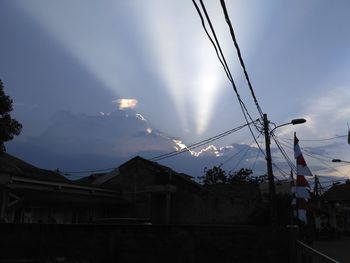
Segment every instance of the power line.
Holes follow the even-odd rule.
[[[214,42],[207,30],[204,21],[203,16],[195,0],[192,0],[192,1],[201,20],[202,26],[203,27],[215,50],[220,62],[221,63],[228,78],[231,83],[233,89],[239,102],[241,109],[251,134],[254,139],[255,142],[260,150],[265,154],[258,143],[254,134],[250,126],[247,118],[247,114],[252,122],[253,120],[246,107],[244,103],[241,99],[231,73],[228,66],[224,55],[221,48],[220,44],[218,40],[214,29],[204,4],[202,0],[200,0],[200,3],[205,15],[205,16],[215,40],[215,44]],[[260,130],[257,128],[256,126],[257,130]],[[220,57],[219,55],[220,52]]]
[[[222,59],[220,56],[221,53],[222,55],[222,51],[220,46],[217,47],[215,43],[209,33],[206,27],[203,16],[195,0],[192,0],[193,3],[201,20],[201,23],[204,30],[207,36],[212,44],[214,48],[218,59],[223,67],[225,72],[228,79],[231,80],[232,76],[230,75],[229,70],[226,66],[227,66],[224,56]],[[214,37],[216,38],[216,36],[214,33]],[[220,53],[219,55],[219,50],[217,49],[220,49]],[[234,88],[236,92],[236,87],[234,87]]]
[[[62,172],[64,174],[72,174],[87,173],[91,173],[100,172],[112,170],[116,168],[117,167],[111,167],[113,168],[108,168],[95,170],[75,171],[59,171]]]
[[[303,141],[314,142],[326,141],[335,139],[347,137],[349,135],[339,135],[341,136],[336,136],[328,138],[320,139],[299,139],[299,141]],[[295,140],[293,139],[279,136],[275,136],[277,137],[285,140]]]
[[[231,36],[234,43],[241,66],[243,69],[245,77],[248,83],[248,85],[255,103],[259,113],[260,113],[260,116],[263,117],[263,113],[260,107],[256,97],[247,71],[243,60],[239,46],[236,38],[235,35],[232,24],[227,11],[225,1],[223,0],[220,1],[222,7],[226,22],[228,24]]]
[[[321,154],[310,151],[304,148],[303,149],[304,154],[318,160],[325,162],[329,162],[329,159],[333,159],[332,157],[324,155],[321,155]],[[289,146],[287,145],[292,145],[291,143],[287,142],[281,144],[285,145],[287,148],[294,149],[293,146]],[[321,156],[319,157],[312,156],[314,155]],[[319,158],[321,157],[322,157],[323,158]]]
[[[280,168],[276,163],[272,163],[272,164],[275,168],[279,170],[282,176],[287,179],[288,177],[289,179],[289,174],[287,172],[283,171],[284,170]],[[275,177],[278,181],[279,179],[274,176],[274,179]]]
[[[233,159],[233,157],[238,155],[239,153],[243,152],[243,150],[245,151],[238,162],[236,164],[229,172],[231,172],[237,169],[238,165],[241,163],[244,158],[248,153],[251,149],[250,145],[246,145],[248,146],[242,149],[230,158],[226,162],[232,159]],[[257,138],[258,140],[261,135],[260,133]],[[259,150],[257,156],[261,153]],[[256,159],[255,160],[256,162]],[[255,166],[255,163],[254,164]]]
[[[177,150],[157,156],[156,156],[150,159],[152,161],[157,161],[171,157],[186,152],[204,145],[219,139],[239,130],[253,123],[249,123],[237,127],[209,138],[204,140],[190,145],[185,148],[184,148],[179,151],[177,151]]]
[[[248,126],[248,124],[244,124],[242,125],[224,132],[209,138],[196,143],[192,144],[188,146],[184,149],[182,149],[179,151],[174,151],[157,156],[154,157],[149,160],[153,161],[157,161],[177,155],[186,152],[214,141],[224,137],[237,131],[247,126]],[[71,175],[69,174],[89,173],[102,172],[106,171],[110,171],[117,168],[118,167],[111,167],[109,168],[100,169],[92,170],[68,171],[59,171],[62,173],[68,176],[74,176],[76,175]]]
[[[232,169],[228,172],[231,172],[237,169],[238,166],[242,161],[248,153],[249,152],[251,148],[250,147],[246,147],[245,150],[245,151],[238,162],[236,164],[233,169]]]
[[[328,166],[329,159],[324,159],[314,156],[313,155],[313,154],[318,155],[322,157],[325,157],[319,154],[314,153],[312,154],[308,151],[304,149],[303,150],[303,154],[304,154],[312,158],[320,161],[327,167],[331,169],[333,169],[333,167],[329,165]],[[345,175],[343,174],[337,170],[334,171],[343,176]],[[293,148],[287,145],[282,143],[284,145],[288,148]]]
[[[257,154],[253,164],[251,168],[252,172],[254,170],[257,160],[261,152],[259,151],[257,151]]]
[[[281,153],[284,158],[291,169],[296,173],[297,170],[296,167],[293,162],[292,162],[283,148],[281,144],[275,136],[276,135],[272,134],[272,137]]]
[[[247,148],[251,146],[247,145],[245,145],[247,146],[241,149],[236,153],[234,154],[218,166],[220,168],[228,162],[232,160],[235,156],[239,155],[242,151],[247,149]]]
[[[334,168],[344,167],[345,166],[350,164],[342,164],[344,165],[340,165],[329,168],[330,167],[325,167],[314,169],[312,170],[315,171],[330,170],[336,170]]]

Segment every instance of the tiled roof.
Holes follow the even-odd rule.
[[[49,181],[62,182],[70,182],[65,177],[56,172],[48,170],[38,168],[24,161],[9,154],[5,153],[0,155],[0,173],[5,173],[29,178]]]

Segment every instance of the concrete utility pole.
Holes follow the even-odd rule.
[[[264,133],[265,137],[266,152],[267,170],[268,179],[269,185],[270,209],[271,223],[273,225],[277,224],[277,216],[275,192],[275,185],[273,172],[272,165],[272,160],[270,146],[271,143],[270,138],[273,133],[274,130],[280,127],[292,124],[293,125],[304,123],[307,121],[304,119],[293,119],[291,122],[282,124],[275,127],[270,131],[269,128],[269,121],[267,117],[267,114],[263,114]]]
[[[265,141],[266,151],[267,171],[269,187],[270,208],[271,224],[275,224],[276,222],[276,211],[275,192],[275,186],[273,173],[272,164],[272,160],[270,146],[271,142],[270,139],[269,122],[267,116],[267,114],[264,114],[263,117]]]
[[[318,185],[319,183],[317,175],[315,173],[314,184],[314,193],[317,198],[319,194],[318,188]]]

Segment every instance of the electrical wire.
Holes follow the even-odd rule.
[[[287,154],[283,148],[281,144],[278,140],[274,135],[273,133],[272,136],[272,137],[281,153],[284,158],[289,166],[293,171],[295,174],[297,170],[296,167],[296,166],[293,161],[289,158]]]
[[[218,166],[220,168],[228,162],[232,160],[232,159],[238,155],[244,150],[247,150],[245,149],[251,146],[247,145],[245,145],[247,146],[241,149],[236,153],[231,156],[226,160]]]
[[[252,166],[251,168],[252,172],[254,169],[258,158],[261,153],[260,151],[257,151],[257,154],[254,161]]]
[[[172,157],[176,155],[181,154],[185,152],[191,151],[191,150],[196,148],[202,146],[219,139],[239,130],[247,126],[252,123],[247,123],[249,124],[244,124],[242,125],[222,133],[207,139],[190,145],[185,148],[184,148],[179,151],[177,150],[154,157],[149,160],[153,161],[157,161],[162,160],[167,158]]]
[[[239,160],[234,167],[234,168],[229,171],[230,174],[231,172],[236,170],[238,166],[242,161],[251,149],[251,147],[247,147],[246,146],[245,151]]]
[[[322,155],[318,153],[312,152],[304,148],[303,149],[303,154],[304,154],[310,157],[318,160],[324,162],[329,162],[330,159],[333,159],[329,156]],[[287,142],[283,143],[280,144],[282,144],[288,148],[295,150],[294,149],[294,148],[291,143]],[[320,156],[320,157],[312,156],[315,155]],[[320,158],[321,156],[323,158]]]
[[[340,136],[329,137],[331,138],[317,139],[299,139],[299,141],[315,142],[325,141],[341,138],[347,137],[349,135],[338,135]],[[294,139],[284,137],[280,136],[275,136],[281,139],[287,140],[291,140],[293,141]]]
[[[204,19],[198,6],[195,0],[192,0],[193,3],[201,20],[201,23],[204,30],[206,34],[213,46],[215,50],[217,57],[219,60],[224,69],[225,72],[228,79],[231,80],[231,76],[230,76],[228,68],[226,68],[226,66],[227,64],[222,61],[226,58],[221,58],[219,53],[218,48],[222,49],[221,48],[221,46],[217,47],[207,29],[205,24]],[[216,37],[216,35],[213,36]],[[222,53],[221,51],[220,53]]]
[[[149,160],[153,161],[156,161],[171,157],[175,155],[190,151],[191,150],[209,143],[224,137],[233,133],[240,130],[245,127],[249,125],[248,124],[244,124],[242,125],[237,127],[221,133],[212,137],[206,139],[196,143],[190,145],[184,149],[183,149],[179,151],[174,151],[157,156],[154,157]],[[109,167],[111,168],[98,169],[94,170],[90,170],[70,171],[60,170],[60,172],[68,176],[75,176],[69,174],[90,173],[94,173],[99,172],[110,171],[117,168],[118,167]]]
[[[350,164],[340,164],[342,165],[333,166],[331,169],[327,167],[317,168],[319,169],[313,169],[313,171],[317,171],[328,170],[334,170],[334,168],[338,168],[343,167],[349,165],[350,165]]]
[[[222,7],[225,19],[227,24],[228,24],[231,36],[234,43],[241,66],[243,68],[244,74],[246,79],[254,101],[259,113],[261,117],[263,117],[263,113],[256,97],[247,71],[244,63],[240,49],[236,38],[235,35],[233,27],[227,11],[225,1],[223,0],[220,1]]]
[[[286,179],[289,178],[289,174],[287,172],[283,171],[283,169],[279,167],[276,163],[272,163],[273,166],[280,171],[281,175]],[[274,176],[275,178],[279,180],[279,179]]]
[[[311,154],[303,148],[303,154],[304,154],[323,163],[324,165],[330,169],[333,169],[333,167],[328,164],[329,160],[330,159],[325,159],[318,157],[312,155],[316,153]],[[339,175],[344,176],[346,176],[337,170],[335,170]],[[288,148],[294,149],[286,144],[280,143],[282,144]],[[320,156],[323,157],[325,157],[319,154],[315,154]]]
[[[228,66],[224,55],[212,24],[209,16],[207,12],[204,4],[202,0],[200,0],[201,5],[210,28],[215,40],[215,44],[211,37],[206,28],[203,17],[200,10],[198,6],[194,0],[192,0],[193,3],[202,22],[202,25],[207,34],[208,37],[213,45],[215,50],[218,56],[218,49],[222,59],[222,61],[219,57],[219,60],[223,67],[228,78],[232,85],[233,89],[235,92],[241,108],[245,119],[246,119],[247,124],[248,122],[246,114],[250,119],[252,122],[253,120],[243,101],[242,101],[235,84],[231,73]],[[255,137],[249,125],[249,129],[254,139]],[[256,126],[254,127],[258,130],[260,129]]]
[[[328,162],[330,158],[332,160],[333,158],[334,160],[334,158],[328,155],[324,154],[323,155],[309,150],[306,148],[303,149],[303,150],[305,153],[305,155],[311,154],[319,156],[323,158],[327,158],[325,159],[321,159],[320,157],[320,161],[321,160]],[[292,143],[288,142],[287,141],[282,139],[286,144],[292,145]]]
[[[59,171],[62,173],[66,175],[67,174],[72,174],[87,173],[93,173],[98,172],[109,171],[114,169],[117,167],[112,167],[110,168],[101,169],[95,170],[75,171]]]
[[[228,78],[232,85],[232,87],[235,92],[236,96],[238,100],[243,114],[247,124],[249,123],[247,116],[247,114],[251,121],[253,121],[251,116],[240,96],[238,92],[237,88],[235,84],[231,73],[228,66],[224,55],[221,48],[220,44],[218,40],[214,29],[204,4],[202,0],[200,0],[200,3],[205,15],[205,16],[215,40],[215,44],[207,30],[205,25],[203,16],[195,0],[192,0],[192,4],[193,3],[200,18],[202,23],[202,27],[203,27],[215,50],[220,62],[221,63]],[[264,151],[263,151],[258,143],[254,134],[249,124],[248,127],[252,136],[253,137],[255,142],[260,150],[265,155]],[[220,52],[220,56],[218,55]],[[221,60],[220,58],[221,55]]]

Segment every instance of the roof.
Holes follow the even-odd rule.
[[[130,166],[135,166],[135,164],[139,164],[140,162],[144,164],[154,170],[155,172],[160,173],[172,174],[172,175],[177,177],[184,181],[188,182],[197,187],[204,189],[201,185],[192,180],[193,177],[189,175],[183,173],[179,173],[166,166],[160,164],[143,158],[139,156],[136,156],[121,165],[109,173],[97,174],[93,174],[87,177],[78,180],[76,181],[80,183],[96,185],[96,186],[105,184],[116,176],[121,173]]]
[[[101,187],[87,186],[77,183],[66,178],[57,172],[38,168],[7,153],[0,155],[0,182],[5,183],[10,188],[11,188],[14,194],[18,194],[25,201],[34,201],[37,203],[82,203],[106,205],[123,204],[127,202],[122,197],[119,191],[107,189]]]
[[[69,182],[69,180],[63,176],[56,172],[39,168],[32,165],[26,162],[7,153],[0,154],[0,172],[29,178],[49,181],[60,182]]]
[[[92,174],[88,176],[82,177],[78,179],[73,181],[75,183],[81,184],[84,185],[91,185],[98,179],[96,178],[100,178],[109,173],[95,173],[93,174]]]
[[[350,201],[350,182],[347,182],[347,183],[333,186],[326,192],[321,196],[322,199],[330,201]]]

